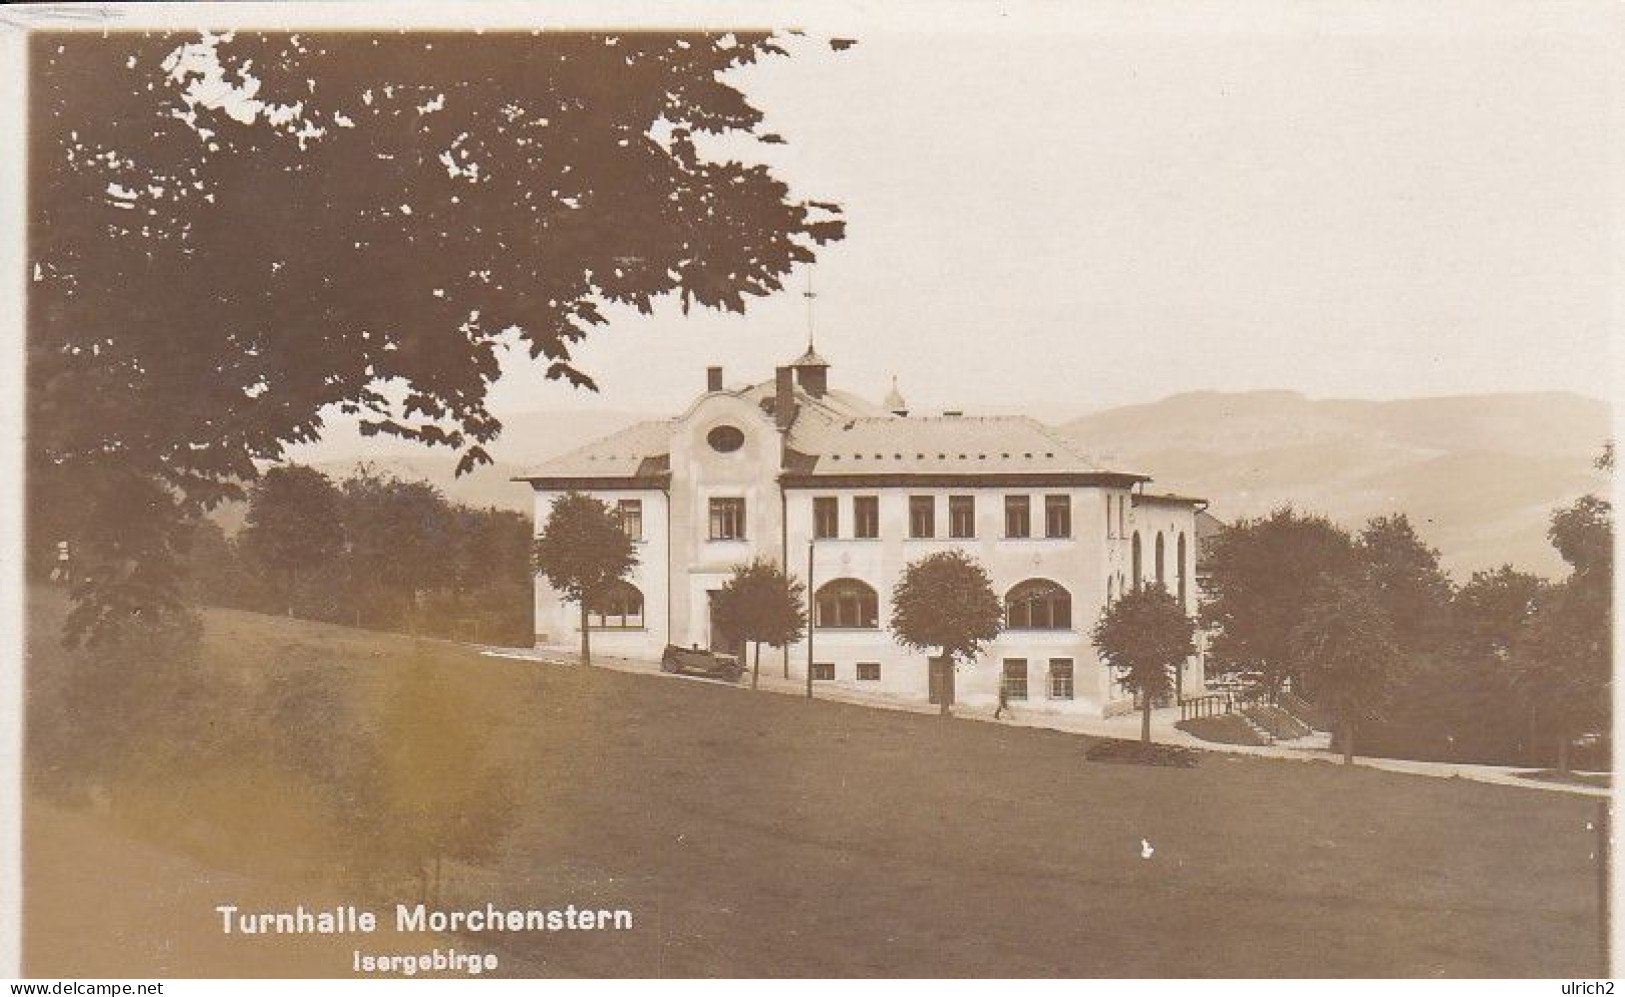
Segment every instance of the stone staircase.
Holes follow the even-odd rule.
[[[1245,710],[1240,710],[1235,713],[1261,741],[1265,745],[1273,745],[1277,743],[1277,739],[1273,733],[1259,723]]]

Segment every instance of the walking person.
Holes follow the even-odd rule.
[[[63,540],[56,543],[56,559],[50,574],[50,580],[55,583],[67,585],[71,579],[71,557],[69,541]]]
[[[994,716],[995,720],[1001,719],[1003,715],[1010,713],[1007,682],[1001,677],[998,688],[998,701],[996,710]]]

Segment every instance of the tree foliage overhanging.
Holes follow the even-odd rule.
[[[738,312],[843,231],[838,207],[793,194],[770,169],[707,151],[780,140],[726,73],[785,51],[772,35],[618,33],[245,33],[223,36],[156,33],[36,33],[31,39],[28,385],[28,493],[35,542],[72,539],[82,559],[103,565],[81,586],[73,629],[93,629],[124,612],[175,600],[179,520],[230,497],[289,444],[316,439],[334,410],[357,416],[364,430],[457,449],[461,471],[481,464],[501,425],[484,404],[505,345],[525,350],[556,380],[591,387],[571,352],[614,304],[649,311],[658,297]]]

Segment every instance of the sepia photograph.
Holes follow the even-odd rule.
[[[1611,963],[1615,413],[1621,260],[1620,11],[1600,2],[909,3],[19,4],[0,9],[8,343],[7,680],[0,975],[47,980],[602,978],[1606,979]]]

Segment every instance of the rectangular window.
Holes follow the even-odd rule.
[[[856,676],[859,681],[879,681],[881,677],[881,665],[877,662],[857,662],[856,667]]]
[[[815,497],[813,501],[814,513],[814,531],[816,539],[831,539],[839,536],[839,506],[838,499],[834,497]]]
[[[1074,677],[1073,658],[1050,658],[1049,663],[1049,698],[1057,700],[1070,700],[1074,698]]]
[[[1105,497],[1106,522],[1107,528],[1106,539],[1112,539],[1116,537],[1115,526],[1115,501],[1113,495],[1107,494]]]
[[[950,525],[950,537],[957,539],[975,538],[975,496],[950,496],[949,501]]]
[[[1123,538],[1127,536],[1126,525],[1126,495],[1119,495],[1117,501],[1118,505],[1117,507],[1118,515],[1117,519],[1118,531],[1118,537]]]
[[[641,500],[629,499],[624,499],[617,502],[617,513],[625,534],[634,541],[639,541],[643,539],[642,527]]]
[[[854,537],[862,539],[873,539],[879,537],[879,517],[878,498],[874,496],[858,496],[853,498],[854,518]]]
[[[714,540],[745,540],[745,500],[740,497],[714,498],[709,501],[709,539]]]
[[[1069,538],[1071,534],[1071,498],[1067,495],[1047,495],[1045,499],[1046,538]]]
[[[1006,698],[1011,701],[1018,700],[1026,700],[1028,691],[1027,680],[1027,659],[1004,659],[1002,680]]]
[[[911,496],[909,500],[910,522],[910,537],[916,539],[934,538],[935,534],[934,512],[935,508],[935,500],[933,496]]]
[[[1005,537],[1010,538],[1028,538],[1031,533],[1029,497],[1022,495],[1013,495],[1005,497]]]
[[[835,666],[833,662],[814,662],[812,666],[812,679],[816,681],[833,681],[835,678]]]

